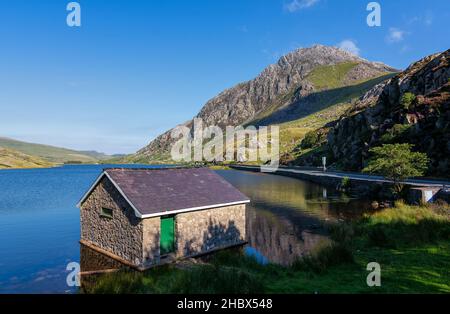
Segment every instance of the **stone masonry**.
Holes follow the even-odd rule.
[[[196,255],[217,249],[237,245],[243,243],[246,238],[246,205],[230,206],[179,214],[175,217],[176,249],[176,257],[184,257]]]
[[[147,267],[152,265],[159,264],[160,260],[160,223],[161,225],[160,217],[153,218],[148,218],[143,220],[143,240],[142,245],[144,262]]]
[[[143,249],[142,245],[143,237],[143,225],[142,220],[135,215],[134,211],[109,180],[105,176],[82,205],[80,210],[81,222],[81,240],[110,252],[136,265],[142,264]],[[107,218],[101,216],[102,207],[113,210],[113,219]]]
[[[81,206],[81,237],[82,243],[105,250],[123,259],[140,268],[146,268],[160,264],[160,233],[161,217],[157,217],[141,219],[136,216],[134,210],[114,186],[108,178],[104,177]],[[175,250],[173,257],[178,258],[189,257],[232,246],[243,244],[246,238],[246,204],[175,214]],[[107,208],[113,210],[113,218],[102,217],[102,208]]]

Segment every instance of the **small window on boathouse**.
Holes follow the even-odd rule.
[[[102,208],[101,210],[101,214],[100,216],[104,218],[107,218],[112,219],[113,217],[113,210],[108,208]]]

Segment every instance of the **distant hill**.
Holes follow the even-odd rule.
[[[204,126],[217,125],[221,127],[229,125],[235,126],[244,125],[280,125],[281,135],[281,153],[288,156],[297,143],[302,140],[306,133],[338,118],[361,96],[375,85],[392,76],[397,70],[381,63],[368,61],[346,51],[333,47],[317,45],[312,47],[296,50],[284,56],[275,64],[269,66],[254,79],[237,85],[224,91],[206,103],[196,117],[203,120]],[[147,146],[139,150],[136,154],[125,157],[122,161],[129,162],[164,162],[170,159],[170,148],[174,142],[170,130],[155,139]],[[183,125],[192,128],[194,120],[190,120]]]
[[[20,152],[24,154],[37,157],[51,163],[96,163],[102,160],[112,158],[110,156],[93,151],[79,151],[63,148],[46,145],[24,142],[8,138],[0,137],[0,147],[6,148]]]
[[[108,155],[107,154],[95,151],[77,151],[80,153],[84,155],[86,155],[96,159],[100,161],[107,160],[113,158],[119,157],[123,157],[126,156],[122,154]]]
[[[17,168],[38,168],[51,167],[56,165],[52,163],[38,157],[32,156],[10,149],[0,147],[0,169]]]

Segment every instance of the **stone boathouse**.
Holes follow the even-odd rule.
[[[122,169],[105,169],[79,203],[81,224],[81,244],[122,262],[127,265],[141,270],[178,259],[200,255],[224,248],[245,244],[246,232],[246,205],[250,200],[219,175],[208,168]]]

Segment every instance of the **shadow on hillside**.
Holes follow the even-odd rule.
[[[348,102],[354,98],[360,97],[374,86],[390,78],[396,74],[388,74],[356,85],[342,87],[313,93],[275,112],[268,117],[256,121],[251,123],[257,126],[276,124],[280,124],[297,120],[325,109],[337,104]]]

